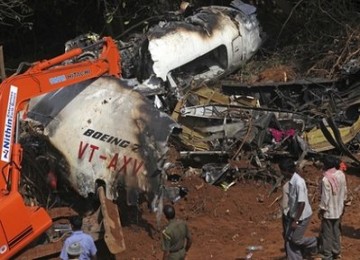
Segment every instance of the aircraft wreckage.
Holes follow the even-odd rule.
[[[280,157],[289,156],[301,162],[306,158],[316,158],[330,154],[345,156],[348,165],[359,166],[358,154],[360,150],[359,83],[346,75],[342,79],[330,80],[308,79],[289,81],[249,84],[224,78],[236,70],[254,55],[262,43],[261,28],[256,18],[256,8],[235,0],[230,7],[214,6],[183,10],[160,17],[159,21],[142,34],[133,34],[126,40],[117,42],[122,58],[123,79],[104,77],[86,81],[58,91],[32,99],[22,118],[22,131],[20,139],[24,152],[22,170],[21,193],[29,205],[45,205],[48,210],[63,206],[79,209],[86,213],[94,209],[94,198],[99,187],[105,186],[106,197],[112,201],[124,200],[131,205],[138,205],[141,194],[145,194],[152,211],[162,206],[161,200],[165,197],[173,201],[186,195],[187,189],[183,187],[165,187],[165,177],[171,178],[171,164],[167,159],[168,143],[172,142],[180,151],[182,162],[189,161],[195,162],[201,169],[205,181],[212,184],[220,184],[226,189],[239,177],[261,177],[279,183],[280,178],[270,165]],[[90,46],[100,38],[95,33],[80,36],[66,43],[65,48],[68,52],[73,48]],[[120,252],[125,249],[122,234],[117,234],[123,243],[110,252]],[[95,55],[89,51],[83,54],[80,60],[92,59]],[[105,216],[104,228],[111,229],[113,222]],[[88,227],[93,227],[97,220],[92,220]],[[94,232],[98,239],[101,227]],[[121,230],[121,223],[117,223],[117,230]]]
[[[141,90],[154,100],[155,106],[169,113],[181,125],[183,130],[177,141],[182,149],[181,155],[184,160],[190,160],[204,164],[208,161],[226,161],[215,166],[217,176],[237,175],[246,172],[251,176],[263,172],[265,177],[274,174],[267,169],[268,161],[275,161],[282,156],[289,156],[297,160],[301,168],[304,159],[316,159],[329,153],[343,157],[349,164],[357,167],[359,160],[356,155],[359,151],[359,133],[360,129],[359,108],[359,89],[353,75],[331,80],[314,78],[293,80],[289,81],[285,72],[283,78],[278,82],[239,83],[237,80],[223,79],[216,85],[212,81],[226,76],[252,56],[262,43],[261,29],[256,19],[256,9],[239,1],[233,1],[232,8],[214,7],[200,8],[197,13],[189,17],[180,15],[176,21],[162,23],[149,29],[148,33],[140,40],[139,36],[134,36],[130,39],[143,44],[132,44],[132,48],[125,49],[123,57],[133,65],[127,68],[134,68],[141,83],[133,85],[135,89]],[[204,25],[204,21],[213,21],[208,17],[216,17],[220,13],[225,13],[232,17],[231,21],[220,19],[219,23],[227,26],[217,38],[223,39],[220,45],[211,41],[211,37],[217,34],[217,27],[201,26],[201,34],[209,36],[205,38],[210,44],[204,42],[204,37],[198,37],[199,24]],[[353,71],[351,64],[344,64],[343,71]],[[175,59],[168,58],[173,56],[166,53],[185,53]],[[240,33],[228,34],[231,28],[237,28]],[[194,44],[183,41],[184,37],[193,39]],[[233,42],[238,42],[243,48],[234,48]],[[129,50],[137,54],[136,59],[128,54]],[[212,184],[220,178],[212,176]],[[134,73],[129,70],[127,76],[132,77]],[[142,61],[140,65],[133,60]],[[233,12],[236,7],[240,12]],[[191,46],[189,53],[186,46]]]
[[[149,28],[145,34],[131,34],[126,42],[119,41],[122,56],[123,78],[136,78],[139,82],[134,83],[134,88],[149,94],[164,94],[168,97],[174,97],[179,98],[189,90],[192,84],[199,82],[206,82],[229,74],[237,69],[253,56],[262,44],[262,30],[256,17],[256,8],[240,1],[232,1],[231,7],[217,6],[204,7],[189,11],[187,9],[167,15],[155,25]],[[160,102],[155,103],[159,107],[169,107],[168,102]]]
[[[278,178],[268,163],[282,156],[291,156],[300,162],[310,156],[323,156],[324,152],[347,156],[348,162],[358,164],[360,120],[359,115],[359,104],[360,96],[358,84],[345,79],[329,80],[310,79],[252,84],[246,84],[224,78],[245,63],[262,45],[261,28],[256,18],[256,8],[235,0],[230,7],[210,6],[192,10],[171,13],[141,34],[131,34],[127,41],[119,41],[118,46],[122,57],[123,79],[119,82],[104,78],[33,100],[27,116],[37,122],[46,141],[26,136],[25,143],[33,142],[30,149],[46,147],[36,159],[44,162],[49,173],[56,171],[57,178],[66,182],[82,196],[86,197],[95,192],[95,186],[103,182],[108,186],[107,196],[112,199],[119,197],[119,187],[126,187],[128,203],[136,205],[139,191],[160,195],[163,181],[161,172],[169,169],[169,164],[165,167],[167,144],[169,138],[178,145],[182,159],[195,161],[202,164],[203,174],[207,182],[215,184],[225,179],[263,174],[265,178]],[[99,38],[95,33],[80,36],[66,43],[66,49],[88,45]],[[182,131],[175,137],[171,136],[172,130],[181,126]]]
[[[103,237],[111,253],[117,254],[126,249],[118,210],[114,202],[124,201],[129,205],[138,205],[139,201],[145,197],[151,210],[155,210],[162,206],[162,198],[167,198],[174,201],[186,195],[188,189],[180,187],[165,187],[165,174],[169,138],[180,132],[180,125],[167,113],[173,109],[174,103],[186,93],[194,79],[204,80],[217,78],[232,72],[245,62],[254,54],[261,44],[260,29],[254,9],[240,2],[230,7],[211,6],[196,10],[170,14],[174,19],[170,21],[161,21],[142,36],[126,43],[119,41],[118,48],[122,57],[121,63],[123,80],[103,76],[93,80],[88,80],[30,100],[29,105],[21,118],[21,129],[19,141],[23,147],[22,175],[20,190],[27,205],[40,205],[46,209],[54,224],[52,228],[46,232],[52,243],[36,245],[22,253],[19,259],[26,259],[51,254],[61,249],[60,235],[67,230],[64,226],[64,218],[77,214],[85,215],[85,229],[96,240]],[[70,53],[79,49],[86,50],[74,58],[69,58],[62,63],[66,65],[96,59],[100,55],[96,48],[102,40],[97,34],[86,34],[65,43],[65,51]],[[182,55],[169,55],[181,50]],[[61,57],[71,56],[65,54]]]
[[[125,188],[128,194],[127,201],[136,205],[139,193],[146,192],[152,197],[159,194],[162,186],[161,173],[167,148],[167,141],[174,128],[178,126],[174,119],[160,111],[169,111],[173,105],[171,101],[179,99],[196,79],[203,81],[226,75],[237,69],[255,53],[262,41],[260,35],[261,30],[253,7],[235,0],[231,7],[213,6],[205,7],[189,12],[175,12],[166,16],[166,20],[160,21],[144,34],[131,36],[129,42],[119,41],[123,79],[120,82],[104,78],[71,87],[31,100],[27,116],[44,137],[41,141],[33,136],[23,135],[24,148],[29,148],[29,155],[38,155],[34,160],[40,160],[46,167],[51,179],[57,179],[69,184],[79,194],[85,198],[94,193],[98,184],[106,183],[106,197],[116,200],[119,196],[119,187]],[[100,39],[99,35],[91,33],[78,37],[65,43],[65,51],[80,47],[89,46]],[[95,55],[87,51],[80,59],[88,59]],[[45,144],[49,148],[34,152],[35,147],[39,149]]]
[[[172,114],[173,118],[182,126],[183,130],[179,137],[183,150],[180,154],[184,161],[201,162],[205,181],[214,184],[218,184],[227,179],[235,179],[239,177],[258,177],[277,182],[279,177],[269,164],[284,156],[293,158],[298,161],[300,167],[304,164],[304,159],[317,160],[330,154],[341,157],[350,166],[359,167],[360,137],[360,119],[359,115],[360,99],[360,91],[358,83],[348,84],[346,79],[336,80],[327,80],[311,79],[288,82],[248,84],[240,83],[236,81],[226,79],[213,86],[205,85],[199,88],[191,90],[184,98],[180,100]]]
[[[167,139],[177,125],[170,117],[153,107],[151,102],[137,92],[128,87],[125,82],[115,80],[111,78],[102,77],[92,82],[80,83],[70,88],[66,88],[31,101],[27,117],[41,124],[44,129],[44,134],[59,153],[55,154],[48,153],[40,155],[49,158],[49,167],[57,171],[56,175],[65,176],[75,190],[84,197],[95,193],[96,183],[101,182],[106,184],[107,197],[115,200],[118,196],[118,185],[125,185],[130,195],[133,191],[152,192],[157,193],[161,182],[160,172],[161,162],[167,151]]]
[[[83,90],[56,94],[58,98],[50,96],[36,100],[29,114],[43,125],[51,143],[66,158],[62,176],[84,197],[94,192],[94,184],[99,179],[111,187],[106,195],[110,198],[117,198],[117,185],[130,187],[132,191],[158,191],[161,182],[159,178],[166,149],[166,141],[175,122],[183,129],[176,139],[182,149],[180,153],[183,160],[201,161],[205,165],[209,158],[222,163],[204,168],[218,169],[214,176],[208,176],[209,182],[214,183],[222,176],[233,175],[234,170],[242,173],[267,172],[267,162],[282,156],[290,156],[300,161],[308,156],[328,151],[347,155],[351,162],[358,163],[358,159],[352,155],[357,151],[360,126],[358,115],[359,95],[356,83],[350,84],[345,80],[333,80],[307,79],[289,82],[246,84],[227,79],[216,81],[237,69],[253,55],[262,44],[261,29],[256,18],[256,9],[239,1],[233,1],[231,7],[211,6],[185,12],[175,12],[151,27],[144,34],[132,34],[127,41],[117,42],[122,56],[123,80],[121,84],[127,86],[119,95],[129,91],[132,101],[119,97],[106,101],[113,93],[109,92],[89,93],[92,84],[112,85],[102,79],[91,84]],[[66,43],[66,49],[90,44],[99,38],[95,33],[80,36]],[[144,102],[143,96],[152,101],[152,105],[169,114],[174,122],[159,115],[154,108],[141,109],[133,107],[138,102]],[[76,107],[92,107],[98,98],[102,98],[104,103],[110,102],[107,111],[73,109]],[[62,113],[73,114],[79,131],[71,131],[73,120],[66,122]],[[154,117],[163,119],[168,124],[165,128],[156,126]],[[138,117],[144,113],[149,118],[138,120],[133,114],[135,110]],[[152,138],[140,131],[152,128]],[[68,103],[55,106],[65,96]],[[85,114],[89,121],[88,125],[81,121]],[[136,202],[136,197],[128,198],[128,202]],[[104,114],[112,116],[98,116],[99,111]],[[142,94],[133,98],[138,91]],[[110,105],[116,99],[118,104]],[[215,85],[209,84],[215,80]],[[155,135],[161,133],[161,138]]]

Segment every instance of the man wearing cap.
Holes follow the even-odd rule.
[[[69,259],[77,259],[77,260],[79,259],[82,252],[82,248],[80,243],[76,242],[72,244],[70,244],[67,248],[67,254]]]
[[[68,247],[72,245],[75,243],[77,243],[81,245],[81,253],[79,259],[82,260],[95,260],[97,251],[93,238],[88,234],[85,233],[81,230],[83,222],[81,217],[80,216],[76,216],[72,218],[71,217],[70,221],[73,231],[70,237],[68,237],[65,241],[60,255],[60,259],[64,260],[68,260],[69,259],[67,250],[71,248]]]
[[[166,227],[162,232],[162,249],[164,253],[163,256],[163,260],[181,260],[185,259],[186,252],[188,251],[191,246],[192,241],[190,233],[188,229],[187,223],[183,220],[175,219],[175,210],[173,206],[169,205],[165,205],[163,209],[163,213],[168,221],[168,225]]]

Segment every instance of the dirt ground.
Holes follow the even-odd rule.
[[[251,180],[240,180],[226,191],[219,187],[205,183],[200,176],[192,175],[185,178],[177,184],[188,187],[189,193],[185,198],[175,203],[177,217],[187,220],[193,237],[193,245],[187,256],[187,260],[208,259],[244,259],[247,253],[246,248],[253,245],[262,246],[262,250],[254,251],[252,259],[285,259],[281,230],[280,207],[278,202],[281,195],[281,188],[270,194],[272,186],[267,182]],[[118,259],[161,259],[162,255],[160,244],[160,235],[159,231],[166,223],[165,218],[161,219],[160,228],[157,227],[155,214],[148,211],[146,205],[142,204],[139,209],[140,213],[136,214],[130,222],[124,228],[124,232],[127,249]],[[347,180],[351,203],[346,209],[342,224],[342,253],[343,259],[360,259],[360,175],[348,175]],[[318,204],[318,181],[322,173],[313,166],[305,166],[303,173],[308,184],[309,195],[314,212],[311,223],[307,232],[307,236],[318,236],[320,222],[316,215]]]

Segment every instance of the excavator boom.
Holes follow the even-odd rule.
[[[2,132],[0,136],[1,151],[0,167],[1,171],[0,182],[0,259],[8,259],[23,249],[47,230],[52,225],[52,219],[43,207],[26,205],[19,191],[19,186],[21,175],[22,147],[18,142],[19,120],[19,112],[25,109],[29,100],[34,97],[90,79],[106,75],[119,78],[121,74],[120,57],[116,43],[109,37],[105,37],[96,43],[86,47],[74,49],[52,59],[33,64],[28,70],[21,74],[16,74],[3,81],[0,86],[0,128]],[[82,59],[82,54],[86,51],[93,51],[97,52],[97,57],[92,59]]]

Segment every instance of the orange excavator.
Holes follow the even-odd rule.
[[[45,208],[26,204],[19,190],[21,176],[22,148],[19,142],[19,127],[20,112],[26,109],[29,100],[34,97],[90,79],[106,75],[120,78],[121,74],[120,55],[116,43],[109,37],[105,37],[87,47],[73,49],[52,59],[34,63],[29,69],[22,73],[16,73],[2,82],[0,86],[0,135],[1,153],[0,168],[1,172],[0,181],[0,259],[9,259],[23,250],[51,227],[53,222],[51,217]],[[98,57],[91,59],[81,59],[81,54],[95,49]]]

